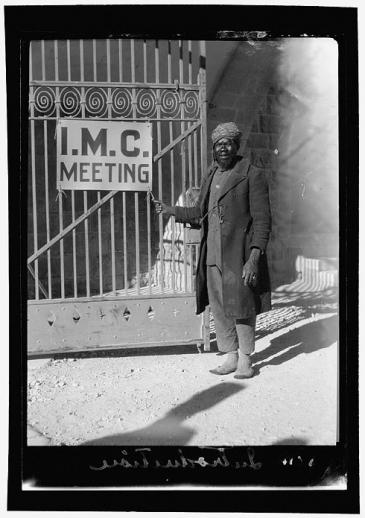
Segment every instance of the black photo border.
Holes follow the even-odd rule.
[[[10,325],[8,510],[166,511],[348,513],[359,513],[358,317],[358,120],[358,64],[357,9],[343,7],[177,5],[149,5],[5,6],[6,74],[7,82],[9,211]],[[338,44],[339,57],[340,233],[340,439],[336,446],[286,446],[235,448],[230,453],[234,458],[247,459],[248,464],[260,463],[262,469],[247,469],[239,473],[232,467],[218,469],[200,466],[195,468],[115,470],[90,471],[89,466],[102,464],[102,459],[119,458],[121,447],[26,447],[27,330],[26,279],[26,246],[28,78],[28,44],[34,39],[121,37],[201,39],[244,38],[256,31],[267,31],[269,38],[313,36],[334,38]],[[160,447],[152,448],[151,456],[166,461],[181,455],[187,458],[209,457],[212,451],[190,447],[179,448]],[[315,459],[315,469],[309,469],[308,463],[294,463],[290,471],[281,460],[300,457],[304,459]],[[326,481],[335,480],[347,477],[347,489],[326,489]],[[24,490],[21,483],[27,480],[35,481],[35,487]],[[260,490],[250,490],[248,485],[261,486]],[[112,485],[116,490],[105,490]]]

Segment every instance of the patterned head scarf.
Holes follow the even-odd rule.
[[[221,123],[213,130],[211,138],[212,140],[213,146],[222,138],[229,138],[235,141],[239,144],[242,133],[234,122],[229,122],[225,123]]]

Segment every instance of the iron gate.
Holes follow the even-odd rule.
[[[209,324],[207,315],[195,316],[194,278],[198,253],[198,240],[190,230],[161,215],[155,215],[149,195],[137,192],[59,191],[56,180],[56,123],[63,118],[144,121],[152,122],[153,131],[153,195],[167,203],[189,204],[189,196],[199,186],[206,162],[206,118],[205,43],[196,41],[108,39],[104,40],[52,40],[32,41],[30,48],[28,233],[28,353],[33,354],[127,346],[138,346],[205,342],[205,347],[209,347]]]

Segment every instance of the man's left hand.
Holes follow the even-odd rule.
[[[260,250],[256,248],[253,248],[250,256],[246,263],[244,264],[242,272],[242,277],[245,286],[252,285],[250,286],[255,286],[257,282],[258,269],[258,265],[260,253]]]

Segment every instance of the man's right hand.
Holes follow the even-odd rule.
[[[163,213],[161,214],[166,214],[170,216],[175,215],[175,212],[174,207],[169,206],[158,200],[154,200],[155,208],[156,213],[158,214]]]

